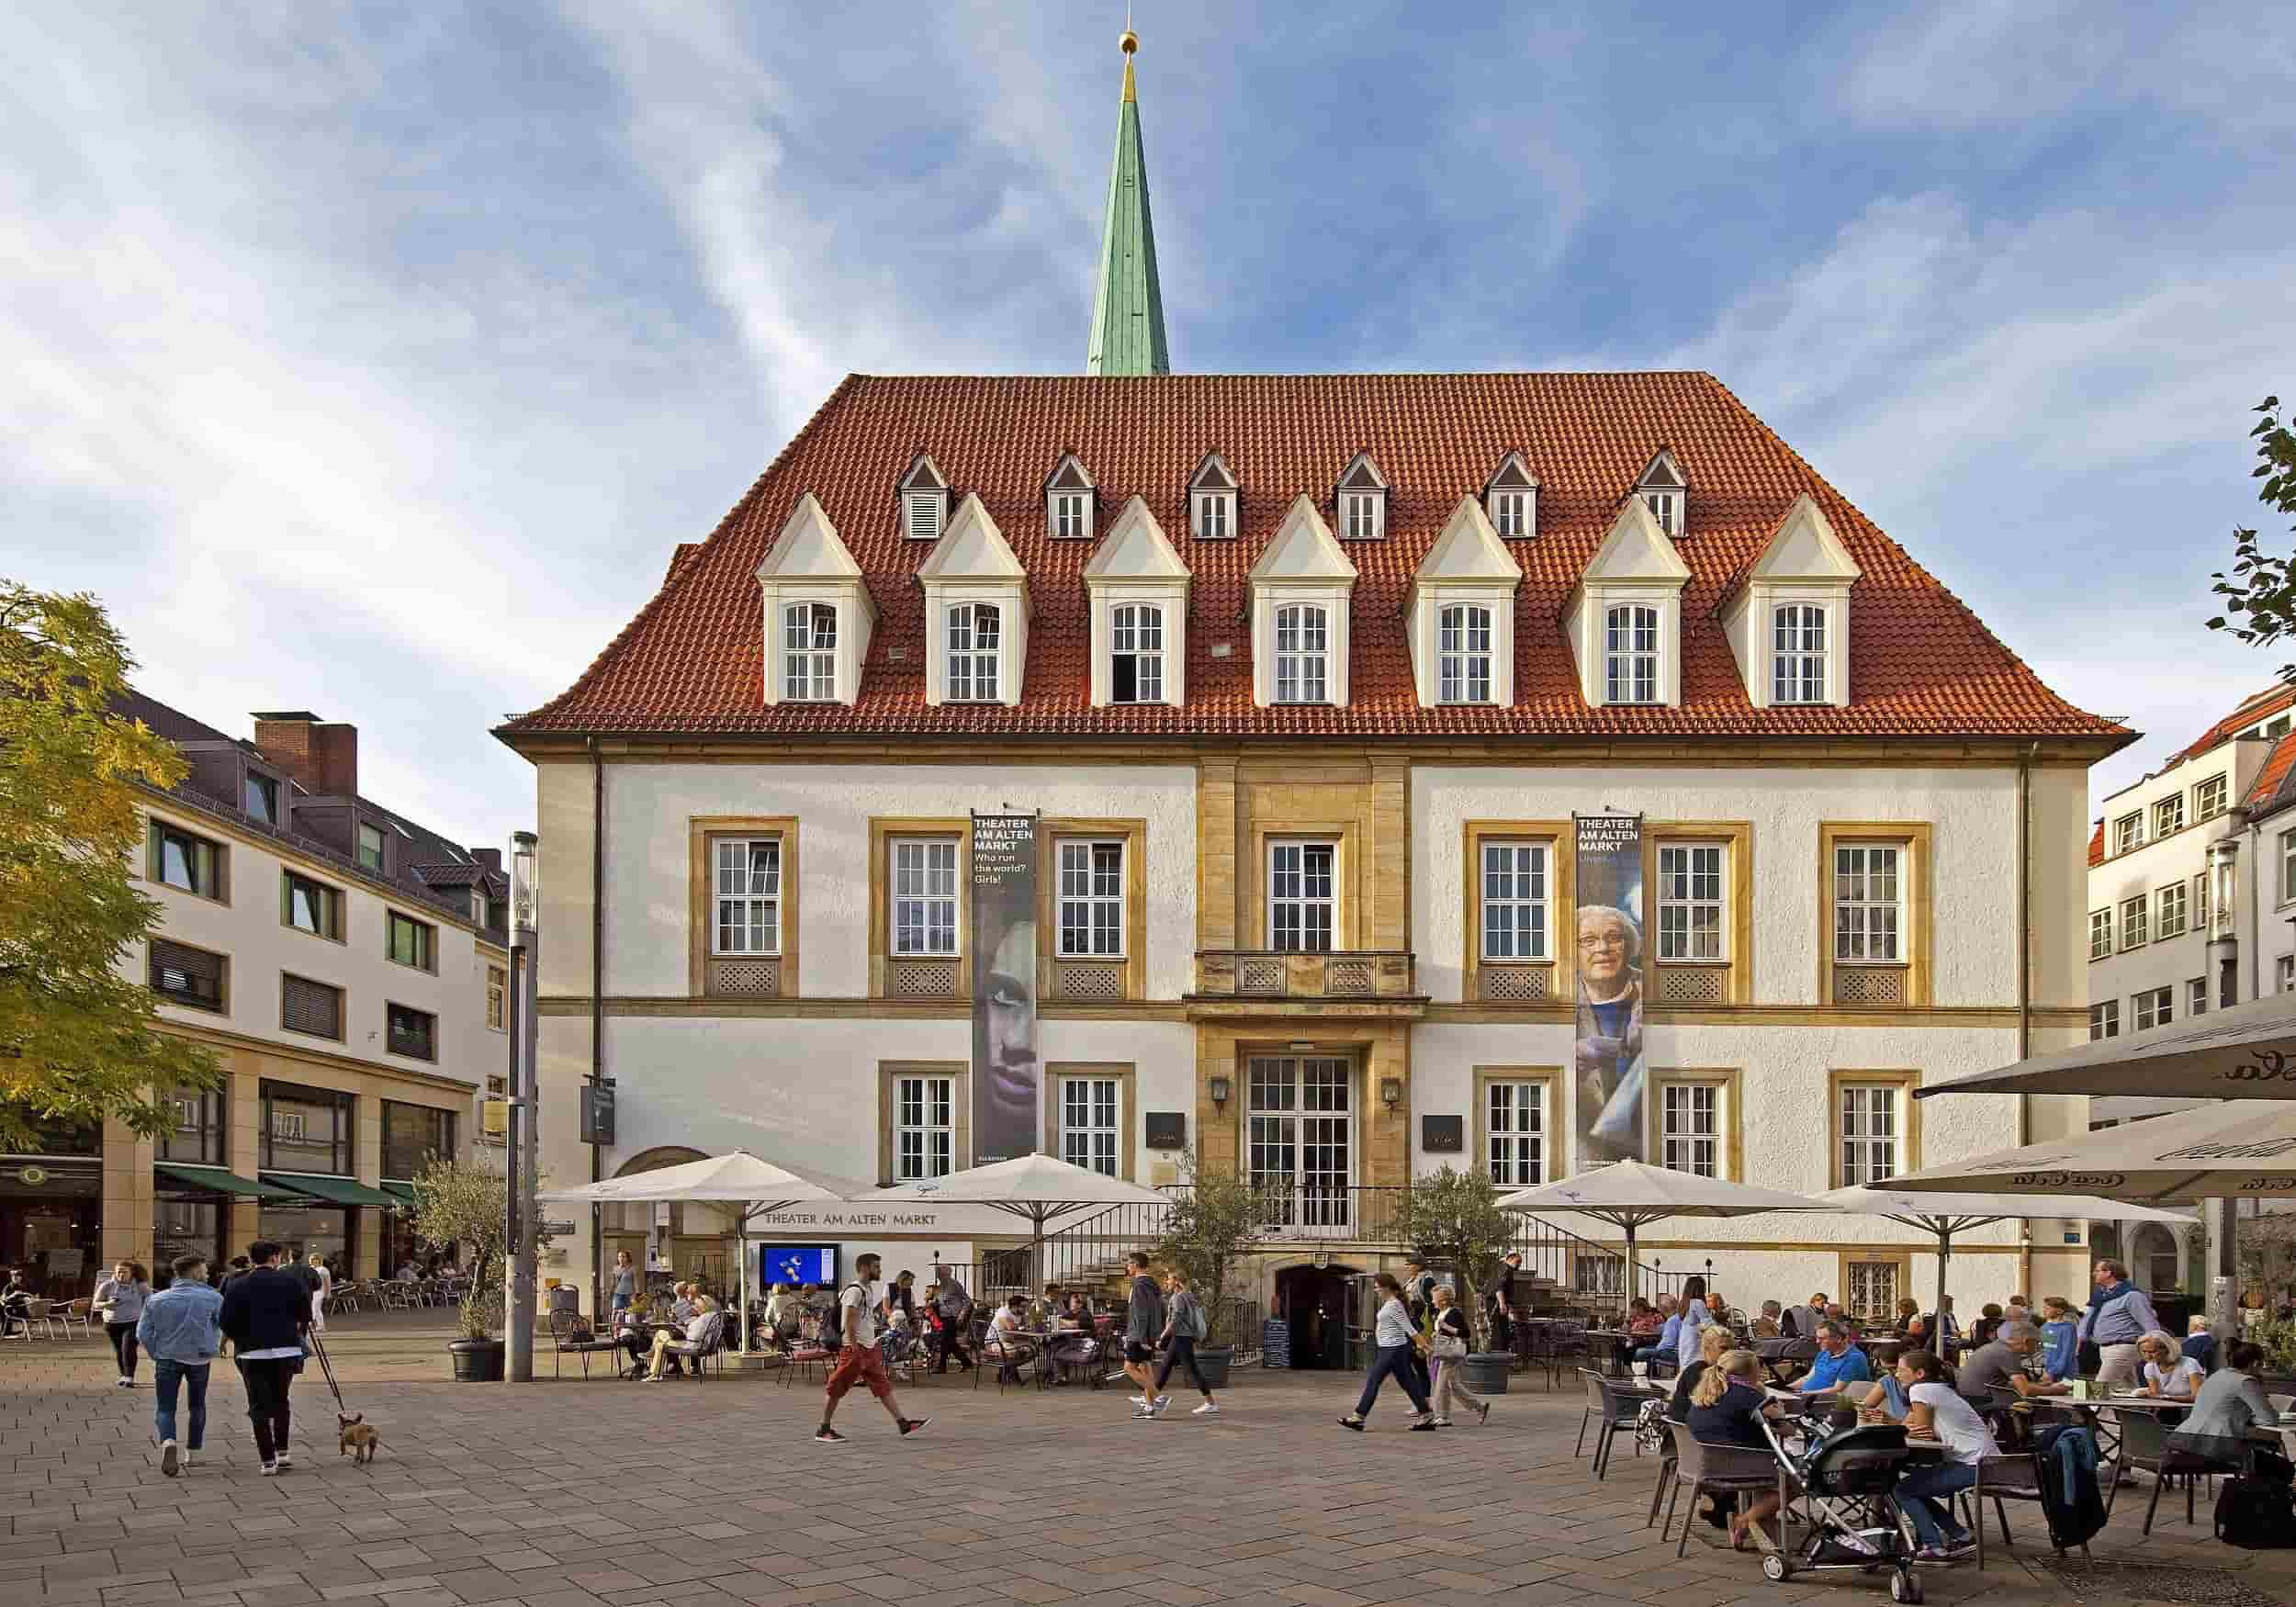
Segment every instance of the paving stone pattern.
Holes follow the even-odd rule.
[[[1752,1556],[1729,1554],[1699,1524],[1683,1560],[1644,1523],[1656,1465],[1620,1447],[1611,1478],[1598,1485],[1572,1450],[1580,1398],[1518,1378],[1486,1426],[1412,1435],[1391,1389],[1363,1436],[1335,1426],[1356,1386],[1338,1374],[1254,1372],[1239,1377],[1217,1420],[1194,1419],[1182,1394],[1165,1421],[1131,1422],[1120,1388],[997,1392],[961,1376],[904,1388],[904,1405],[936,1419],[927,1434],[904,1441],[865,1393],[848,1398],[843,1447],[811,1444],[821,1389],[766,1376],[646,1385],[599,1377],[524,1386],[456,1386],[447,1379],[442,1314],[421,1311],[335,1318],[328,1345],[347,1396],[382,1433],[386,1448],[369,1469],[337,1456],[332,1402],[315,1367],[297,1385],[296,1468],[280,1479],[259,1478],[236,1376],[227,1361],[215,1367],[207,1463],[171,1481],[150,1447],[152,1386],[118,1390],[100,1339],[0,1346],[0,1603],[378,1604],[382,1607],[650,1607],[654,1603],[1009,1602],[1304,1604],[1496,1599],[1539,1607],[1887,1600],[1881,1580],[1765,1582]],[[2237,1569],[2239,1581],[2279,1601],[2296,1599],[2296,1556],[2229,1552],[2184,1524],[2178,1495],[2148,1543],[2136,1535],[2143,1502],[2127,1492],[2098,1556]],[[2021,1603],[2127,1601],[1995,1551],[1985,1576],[1967,1565],[1924,1574],[1931,1601]],[[2045,1535],[2037,1510],[2010,1508],[2026,1557]]]

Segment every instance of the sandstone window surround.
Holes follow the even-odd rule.
[[[1863,1070],[1837,1069],[1828,1073],[1830,1132],[1830,1186],[1877,1186],[1920,1167],[1920,1107],[1914,1096],[1922,1077],[1917,1069]]]
[[[1418,699],[1422,706],[1462,703],[1511,705],[1514,696],[1514,601],[1523,576],[1480,503],[1462,496],[1446,527],[1416,571],[1405,601],[1407,637]]]
[[[1134,1182],[1138,1177],[1140,1117],[1135,1064],[1129,1062],[1053,1062],[1046,1064],[1044,1084],[1044,1152],[1104,1174]]]
[[[1462,1001],[1469,1003],[1542,1005],[1569,999],[1574,968],[1567,931],[1572,895],[1571,824],[1569,820],[1526,821],[1469,820],[1463,825],[1461,854],[1463,952],[1461,957]]]
[[[947,1002],[967,997],[970,987],[969,888],[971,821],[961,817],[873,817],[870,823],[870,994],[878,999]],[[1040,919],[1040,950],[1044,938]]]
[[[786,702],[855,702],[861,686],[861,669],[876,621],[875,608],[861,569],[819,501],[808,491],[803,495],[757,569],[767,654],[761,694],[769,707]]]
[[[1646,1156],[1651,1163],[1700,1175],[1744,1181],[1742,1071],[1736,1069],[1652,1068],[1649,1073],[1645,1103]]]
[[[1127,501],[1082,573],[1089,602],[1092,642],[1090,693],[1094,707],[1135,703],[1182,705],[1186,700],[1187,632],[1191,574],[1143,500],[1136,496]]]
[[[1816,500],[1806,491],[1797,496],[1774,528],[1759,558],[1725,601],[1721,617],[1750,702],[1758,708],[1802,704],[1847,706],[1851,699],[1849,674],[1852,587],[1863,574]]]
[[[964,1169],[970,1165],[970,1071],[965,1062],[881,1062],[878,1068],[878,1179],[881,1185],[926,1180]]]
[[[689,995],[729,1000],[800,997],[798,959],[800,869],[798,824],[795,817],[728,815],[689,818]]]
[[[1045,1005],[1078,1007],[1141,1001],[1147,996],[1146,821],[1142,818],[1047,817],[1039,822],[1038,921],[1040,998]]]
[[[1020,701],[1027,654],[1030,604],[1029,580],[1022,565],[977,496],[968,495],[917,573],[927,604],[926,700],[930,706],[972,701],[1016,706]]]
[[[1546,1185],[1569,1175],[1565,1145],[1570,1121],[1563,1096],[1563,1073],[1560,1067],[1514,1066],[1477,1066],[1473,1073],[1475,1167],[1503,1191]]]
[[[1818,991],[1820,1006],[1882,1008],[1925,1007],[1932,1003],[1934,879],[1931,827],[1929,822],[1860,823],[1819,822],[1819,908]]]
[[[1320,703],[1344,707],[1348,702],[1350,649],[1349,605],[1357,573],[1311,502],[1303,496],[1295,499],[1269,545],[1250,573],[1253,643],[1254,700],[1261,708],[1284,703]]]

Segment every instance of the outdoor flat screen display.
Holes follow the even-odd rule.
[[[784,1245],[771,1244],[759,1246],[760,1282],[768,1287],[778,1282],[796,1287],[808,1283],[834,1287],[838,1278],[838,1247],[834,1245]]]

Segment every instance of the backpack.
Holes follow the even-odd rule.
[[[2296,1549],[2296,1515],[2289,1485],[2241,1474],[2227,1478],[2221,1490],[2214,1515],[2214,1532],[2220,1542],[2247,1549]]]
[[[1190,1326],[1192,1338],[1199,1342],[1209,1338],[1209,1322],[1207,1311],[1200,1300],[1191,1301]]]

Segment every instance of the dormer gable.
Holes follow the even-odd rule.
[[[1097,488],[1088,470],[1073,452],[1063,456],[1045,484],[1047,534],[1054,539],[1090,539],[1095,534]]]
[[[1580,672],[1581,691],[1590,705],[1680,704],[1682,595],[1691,572],[1639,494],[1626,499],[1571,592],[1565,610],[1567,632]]]
[[[1232,539],[1240,529],[1240,484],[1217,451],[1206,454],[1190,477],[1187,489],[1190,533],[1198,539]]]
[[[1090,695],[1093,705],[1158,703],[1177,706],[1186,702],[1187,621],[1191,574],[1142,498],[1135,495],[1119,511],[1107,535],[1082,571],[1089,602],[1091,638]]]
[[[1342,472],[1334,490],[1334,510],[1339,535],[1349,540],[1373,540],[1384,537],[1390,489],[1368,451],[1358,453]]]
[[[1027,572],[977,494],[967,495],[916,575],[926,600],[927,703],[936,706],[954,701],[1018,704],[1026,658],[1029,600]]]
[[[1313,504],[1305,495],[1295,498],[1269,545],[1250,572],[1255,702],[1261,706],[1294,702],[1344,705],[1347,702],[1350,648],[1350,601],[1357,572]]]
[[[1536,533],[1536,505],[1539,482],[1520,451],[1509,451],[1481,489],[1486,515],[1500,538],[1507,540],[1531,539]]]
[[[950,483],[929,453],[919,451],[895,486],[902,536],[913,540],[938,540],[949,523]]]
[[[1670,449],[1661,446],[1638,478],[1635,494],[1648,505],[1662,532],[1672,539],[1681,539],[1686,531],[1687,481]]]
[[[1848,705],[1850,699],[1848,669],[1852,586],[1863,573],[1814,498],[1803,491],[1785,511],[1763,549],[1725,601],[1722,620],[1750,700],[1757,708],[1788,705]]]
[[[1405,602],[1405,623],[1416,691],[1421,705],[1510,703],[1514,701],[1514,598],[1523,575],[1476,498],[1462,495],[1446,526],[1414,574]]]
[[[809,490],[803,494],[755,572],[760,585],[766,649],[762,691],[768,706],[786,702],[832,702],[850,705],[857,700],[861,669],[876,621],[876,610],[861,569],[817,498]]]

